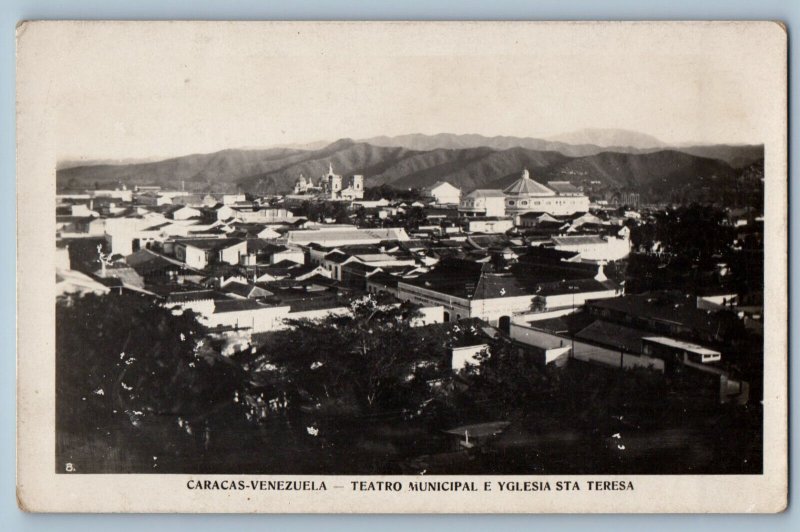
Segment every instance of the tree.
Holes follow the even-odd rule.
[[[166,440],[202,425],[215,410],[230,404],[244,381],[240,370],[205,345],[205,333],[191,311],[177,315],[155,303],[147,296],[127,293],[119,295],[91,295],[59,300],[56,311],[56,423],[62,455],[75,455],[75,448],[104,448],[118,453],[134,464],[138,454],[149,454],[138,442],[158,443],[160,437]],[[86,460],[102,461],[102,457],[78,453]],[[150,435],[143,439],[143,431]]]
[[[380,296],[369,295],[352,301],[346,315],[333,315],[317,321],[299,320],[290,322],[291,329],[277,334],[270,343],[263,348],[265,359],[285,372],[286,393],[296,399],[314,404],[322,402],[338,404],[341,408],[368,411],[384,408],[400,408],[415,385],[416,364],[427,360],[431,354],[417,338],[412,328],[412,321],[419,313],[412,305],[391,303]]]

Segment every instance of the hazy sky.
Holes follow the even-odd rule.
[[[761,118],[770,99],[763,98],[775,76],[759,59],[775,43],[763,38],[765,26],[756,31],[733,25],[668,26],[567,24],[482,26],[383,24],[369,26],[341,23],[324,26],[160,23],[146,27],[122,23],[107,25],[89,23],[72,27],[43,55],[53,87],[47,95],[58,116],[58,140],[60,158],[130,158],[171,156],[233,148],[412,133],[467,133],[543,137],[588,127],[632,129],[671,143],[761,143],[768,125]]]

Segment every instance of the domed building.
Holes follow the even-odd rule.
[[[302,172],[300,176],[296,181],[294,189],[294,194],[302,194],[307,191],[309,187],[309,183],[306,179]]]
[[[567,181],[550,181],[546,186],[532,179],[528,170],[524,169],[520,178],[504,190],[506,214],[514,217],[515,223],[519,223],[519,216],[529,213],[547,213],[557,216],[565,216],[580,212],[589,212],[589,198],[579,189]]]

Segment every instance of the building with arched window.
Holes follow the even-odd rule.
[[[520,178],[504,190],[506,214],[513,217],[518,225],[520,216],[527,213],[547,213],[558,216],[571,215],[575,213],[589,211],[589,198],[579,189],[567,181],[550,181],[546,186],[532,179],[526,168]]]

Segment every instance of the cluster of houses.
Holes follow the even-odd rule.
[[[714,330],[714,313],[705,299],[703,308],[682,308],[667,315],[645,301],[624,294],[624,281],[616,272],[615,264],[629,255],[631,246],[626,217],[590,204],[589,198],[567,181],[535,182],[527,170],[505,190],[474,190],[462,197],[460,189],[444,181],[426,189],[420,202],[363,201],[363,176],[340,177],[332,169],[316,185],[301,176],[291,196],[255,198],[244,194],[196,194],[141,187],[135,190],[96,190],[57,196],[57,288],[60,295],[128,290],[145,293],[175,312],[194,311],[213,337],[225,339],[227,353],[254,342],[259,335],[286,328],[290,320],[313,319],[348,312],[349,300],[375,293],[420,306],[419,326],[478,319],[547,365],[574,358],[613,367],[646,367],[667,372],[677,363],[723,382],[721,400],[746,400],[747,386],[720,369],[719,338],[695,333]],[[351,223],[315,222],[293,212],[291,198],[348,201],[353,213]],[[425,220],[414,228],[392,226],[392,217],[411,208],[421,209]],[[456,371],[471,361],[468,346],[458,346]],[[359,224],[356,210],[382,223]]]

